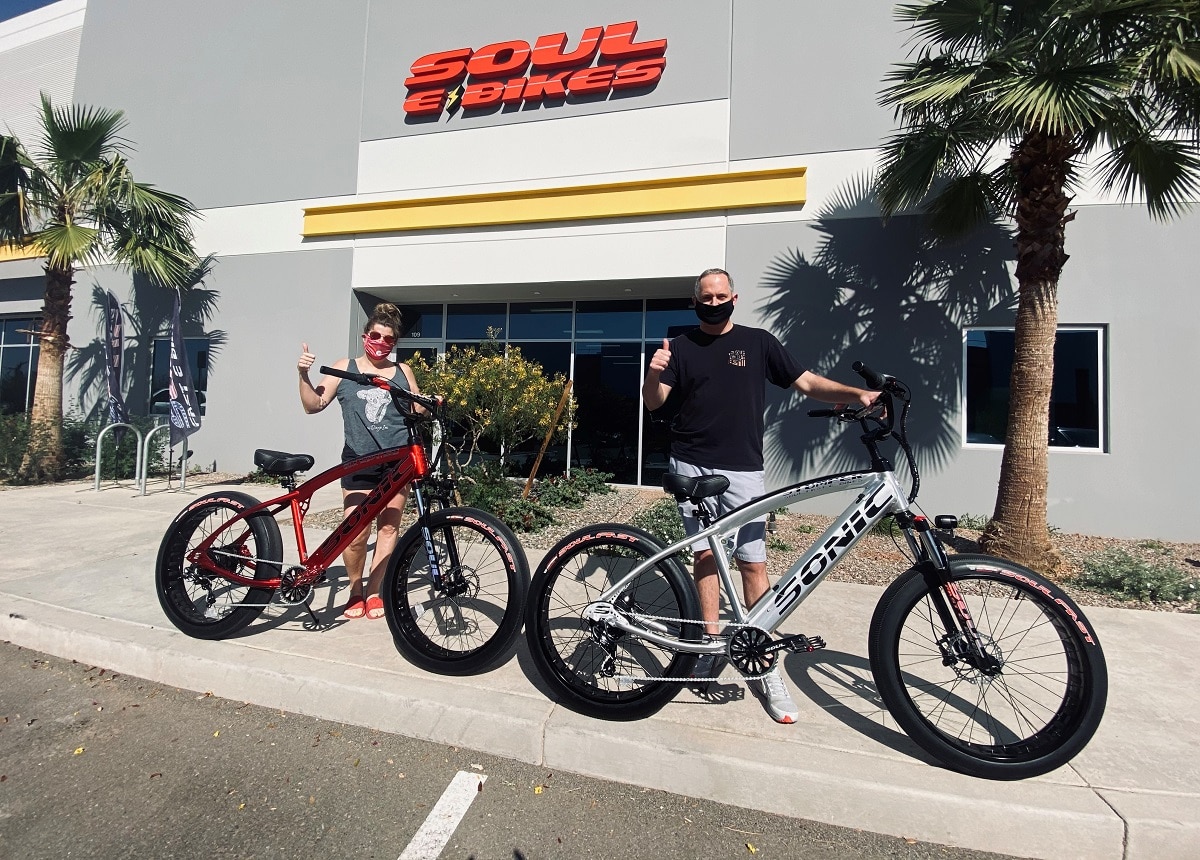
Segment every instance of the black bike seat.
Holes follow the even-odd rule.
[[[254,453],[254,464],[267,474],[276,477],[281,477],[299,472],[305,472],[313,467],[315,460],[313,456],[305,454],[294,454],[264,449],[257,449]]]
[[[662,485],[664,490],[673,495],[678,502],[688,501],[697,502],[702,499],[719,495],[726,491],[729,486],[729,479],[723,475],[711,475],[696,477],[690,477],[672,473],[665,473],[663,477]]]

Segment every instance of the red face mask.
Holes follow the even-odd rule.
[[[373,360],[381,360],[387,358],[390,354],[394,346],[394,342],[383,338],[373,340],[364,334],[364,350],[366,355]]]

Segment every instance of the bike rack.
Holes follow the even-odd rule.
[[[139,495],[143,496],[147,494],[148,468],[150,444],[155,434],[164,429],[170,429],[169,422],[154,427],[146,434],[143,451],[143,463],[145,467],[143,471]],[[186,490],[188,453],[186,440],[185,439],[180,462],[180,490]]]
[[[140,487],[144,486],[142,471],[143,465],[143,441],[141,431],[129,423],[114,423],[106,426],[98,433],[95,445],[95,483],[94,490],[99,493],[101,480],[101,468],[102,440],[109,431],[121,428],[126,428],[133,431],[137,437],[137,443],[135,451],[135,473],[134,478],[135,486]]]

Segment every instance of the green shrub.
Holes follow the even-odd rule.
[[[965,514],[958,515],[958,527],[965,529],[979,531],[983,531],[991,518],[985,515]]]
[[[12,479],[19,467],[28,443],[29,426],[27,415],[18,413],[14,414],[0,414],[0,478]]]
[[[670,498],[663,498],[639,512],[630,520],[629,524],[650,533],[659,539],[666,546],[680,540],[686,535],[676,502]],[[686,551],[680,555],[690,561],[691,553]]]
[[[1125,550],[1113,549],[1087,559],[1082,573],[1075,577],[1074,582],[1082,588],[1128,600],[1147,602],[1178,602],[1193,601],[1200,597],[1200,581],[1168,563],[1156,563],[1134,557]]]
[[[464,505],[479,508],[493,513],[515,531],[528,532],[535,531],[554,522],[553,514],[547,507],[533,498],[521,498],[522,485],[506,478],[498,465],[478,464],[462,470],[460,477],[459,488]]]
[[[580,508],[590,495],[616,492],[607,482],[612,478],[612,474],[592,469],[576,469],[568,475],[552,476],[536,482],[532,494],[541,504],[552,508],[559,507]]]

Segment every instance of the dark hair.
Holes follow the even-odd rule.
[[[363,334],[367,333],[377,324],[391,328],[396,337],[401,336],[403,324],[402,316],[398,308],[393,303],[381,302],[374,307],[363,328]]]
[[[724,275],[727,278],[731,293],[735,291],[733,278],[726,270],[719,268],[710,268],[705,270],[697,277],[694,287],[694,295],[699,297],[701,282],[704,277],[714,274]]]

